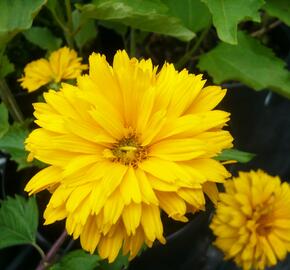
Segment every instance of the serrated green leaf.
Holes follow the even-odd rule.
[[[92,270],[99,266],[100,257],[97,255],[91,255],[82,250],[74,250],[76,251],[72,251],[63,257],[60,261],[49,268],[51,270],[68,270],[66,269],[73,270]]]
[[[170,14],[180,19],[184,25],[185,26],[189,29],[194,32],[197,32],[207,27],[211,24],[211,15],[206,5],[199,0],[175,1],[177,0],[163,0],[162,2],[166,5],[168,6]]]
[[[216,48],[201,56],[198,65],[201,70],[206,71],[213,77],[215,83],[219,84],[225,81],[232,80],[238,80],[258,91],[268,88],[286,97],[290,98],[290,72],[284,68],[285,64],[282,60],[276,57],[270,49],[264,46],[257,40],[249,36],[242,32],[238,33],[238,45],[232,45],[221,42]]]
[[[267,0],[265,5],[263,8],[269,15],[279,18],[279,19],[289,26],[290,26],[290,4],[289,0]]]
[[[256,22],[260,22],[260,15],[258,11],[262,6],[264,4],[264,0],[210,0],[202,0],[208,7],[213,17],[213,23],[217,31],[218,37],[223,41],[232,44],[237,44],[237,29],[238,23],[245,19],[250,19]]]
[[[0,47],[4,47],[16,34],[20,32],[28,29],[31,27],[33,19],[39,11],[44,4],[45,4],[46,0],[23,1],[24,0],[1,0],[0,3]]]
[[[16,196],[15,198],[7,197],[9,198],[1,202],[0,211],[0,248],[3,248],[15,245],[26,244],[34,244],[38,223],[38,211],[36,201],[34,197],[30,198],[27,201],[24,197]]]
[[[79,10],[74,10],[72,14],[73,26],[73,30],[78,32],[77,33],[74,37],[76,44],[80,49],[88,42],[96,38],[97,34],[97,29],[93,20],[88,20],[84,22],[81,22],[81,16]]]
[[[0,62],[0,78],[4,78],[5,77],[9,74],[13,72],[15,70],[14,66],[15,65],[11,63],[8,58],[7,55],[2,55]]]
[[[23,33],[23,34],[27,40],[45,50],[52,51],[56,50],[61,46],[62,40],[59,38],[55,37],[49,29],[45,27],[33,27],[28,30],[24,32]]]
[[[4,136],[5,132],[6,134],[9,128],[9,124],[8,120],[9,116],[8,111],[6,107],[2,102],[0,105],[0,139]]]
[[[11,126],[10,126],[8,130],[0,140],[0,148],[2,152],[8,153],[11,157],[11,159],[15,161],[18,165],[18,170],[22,169],[26,167],[29,167],[34,165],[33,163],[29,163],[26,161],[27,157],[27,153],[24,148],[24,141],[26,138],[29,132],[26,126],[18,123],[15,123]]]
[[[149,0],[145,1],[139,0],[94,0],[92,4],[87,4],[82,6],[78,5],[77,6],[81,13],[83,21],[89,18],[112,21],[124,24],[133,28],[145,31],[158,33],[172,36],[184,41],[189,41],[195,36],[194,32],[185,27],[179,19],[168,14],[168,8],[158,0]]]
[[[224,161],[231,160],[235,160],[241,163],[246,163],[252,160],[255,156],[255,154],[238,150],[236,149],[226,149],[216,157],[214,158],[217,160]]]

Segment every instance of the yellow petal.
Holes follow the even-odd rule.
[[[131,203],[129,205],[125,206],[122,215],[122,219],[126,230],[128,235],[135,234],[136,230],[140,223],[141,217],[141,204]]]
[[[184,216],[186,212],[186,205],[183,199],[180,198],[176,193],[162,192],[156,192],[157,196],[159,200],[160,206],[168,215],[170,217],[174,219],[179,221],[186,222],[189,220]]]
[[[49,187],[50,186],[55,184],[61,181],[62,178],[61,173],[61,169],[55,166],[50,166],[46,168],[37,173],[27,184],[25,188],[25,191],[29,192],[30,195],[36,193]]]
[[[162,243],[165,243],[165,239],[163,236],[163,230],[162,221],[161,223],[159,208],[156,206],[143,204],[142,207],[142,211],[141,222],[146,238],[153,242],[156,238]]]
[[[156,197],[151,184],[150,183],[148,179],[148,177],[144,171],[138,168],[135,172],[136,174],[137,179],[139,179],[139,184],[140,190],[142,197],[142,201],[148,204],[153,204],[158,205],[158,201],[157,197]]]
[[[139,181],[137,177],[136,176],[134,169],[130,166],[126,174],[123,179],[122,183],[120,185],[120,189],[122,196],[123,199],[126,205],[133,201],[133,202],[138,203],[140,203],[142,199],[141,198],[141,194],[139,185]]]
[[[123,239],[123,235],[122,228],[117,227],[115,230],[114,234],[110,237],[109,236],[103,237],[102,236],[98,246],[98,253],[102,259],[108,258],[109,263],[113,262],[117,256],[122,245]]]
[[[80,241],[82,248],[88,251],[92,254],[93,254],[99,242],[101,236],[97,229],[96,223],[95,221],[96,217],[94,216],[90,216],[87,221],[80,235]]]
[[[177,161],[187,160],[191,160],[200,156],[206,152],[202,142],[194,139],[173,139],[171,140],[164,140],[160,142],[156,143],[151,147],[150,146],[149,156],[151,156],[166,160]]]

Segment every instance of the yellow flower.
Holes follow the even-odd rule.
[[[245,270],[256,269],[262,270],[269,266],[275,265],[278,259],[281,260],[285,258],[287,251],[290,251],[290,187],[288,183],[281,183],[279,177],[273,177],[260,170],[256,172],[252,171],[247,173],[240,172],[238,177],[225,183],[225,193],[220,193],[220,201],[218,204],[216,212],[211,224],[211,228],[217,237],[215,245],[223,251],[226,259],[232,259]]]
[[[75,79],[81,74],[83,70],[87,69],[87,65],[82,65],[81,62],[82,58],[77,57],[77,53],[73,50],[66,47],[63,47],[51,53],[49,60],[43,58],[32,62],[26,65],[24,72],[24,77],[20,78],[21,86],[26,89],[30,92],[32,92],[49,83],[54,83],[58,84],[63,80]]]
[[[32,132],[26,141],[26,149],[30,151],[30,159],[34,157],[50,165],[33,177],[27,185],[25,190],[32,194],[48,188],[53,193],[44,215],[47,224],[66,218],[66,230],[76,238],[80,237],[82,247],[92,253],[97,248],[101,257],[113,262],[122,247],[125,254],[129,252],[131,258],[135,257],[144,242],[151,247],[156,238],[164,244],[163,228],[160,216],[160,209],[164,210],[172,219],[187,222],[186,213],[204,209],[205,201],[203,190],[215,201],[218,193],[214,182],[223,182],[229,175],[224,166],[212,158],[226,148],[231,147],[232,138],[230,133],[221,129],[229,119],[229,114],[219,110],[212,110],[225,95],[225,91],[216,86],[203,87],[205,83],[201,76],[190,74],[185,70],[178,73],[172,64],[165,64],[158,73],[157,67],[153,67],[151,60],[130,59],[125,51],[117,51],[111,67],[103,56],[94,53],[89,57],[90,66],[89,75],[78,77],[77,86],[63,84],[60,92],[50,91],[44,94],[46,103],[34,103],[36,122],[41,128]]]

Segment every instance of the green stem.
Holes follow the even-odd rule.
[[[177,69],[180,69],[184,67],[186,63],[190,60],[192,56],[197,50],[198,49],[205,38],[207,34],[210,29],[210,27],[206,27],[208,28],[205,28],[203,32],[202,32],[192,48],[186,53],[184,55],[175,65]]]
[[[8,109],[14,120],[19,122],[23,122],[24,120],[22,113],[13,95],[4,78],[0,78],[0,95],[2,100]]]
[[[71,1],[69,0],[65,0],[66,13],[67,17],[67,31],[65,33],[65,37],[67,42],[69,46],[69,47],[74,48],[73,35],[73,27],[72,14]]]
[[[61,27],[63,31],[67,31],[67,27],[66,26],[63,22],[58,16],[55,11],[53,11],[49,9],[53,17],[56,22],[60,27],[60,29]]]
[[[136,29],[132,28],[130,30],[130,56],[132,57],[136,56],[136,47],[135,34],[135,30]]]
[[[42,259],[46,258],[45,257],[45,254],[43,250],[42,250],[40,246],[35,243],[32,243],[32,245],[39,253]]]

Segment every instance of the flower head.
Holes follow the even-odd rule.
[[[281,183],[279,177],[273,177],[260,170],[256,172],[252,171],[248,173],[240,173],[238,177],[225,183],[225,193],[220,193],[220,201],[218,204],[216,212],[211,224],[211,228],[217,237],[215,245],[223,251],[227,259],[232,259],[245,270],[256,269],[262,270],[269,266],[274,266],[279,258],[281,260],[285,258],[287,251],[290,251],[290,187],[288,183]]]
[[[32,62],[26,65],[24,72],[24,77],[20,78],[21,86],[26,89],[30,92],[34,91],[45,85],[49,83],[54,83],[58,84],[63,80],[75,79],[81,74],[83,70],[87,69],[87,65],[80,64],[82,59],[83,58],[77,57],[77,53],[73,50],[66,47],[61,48],[56,51],[52,52],[48,60],[43,58]]]
[[[47,224],[66,218],[66,230],[76,238],[80,237],[82,247],[92,253],[97,248],[100,256],[113,261],[121,248],[133,258],[138,252],[144,242],[150,247],[156,239],[164,243],[163,228],[160,216],[161,208],[173,219],[185,222],[187,218],[185,214],[203,209],[205,204],[204,191],[215,201],[217,196],[216,182],[222,182],[230,175],[223,166],[213,158],[225,148],[231,147],[232,138],[230,133],[221,129],[229,119],[229,114],[223,111],[213,109],[225,95],[225,90],[215,86],[205,87],[201,75],[190,74],[185,70],[178,73],[171,64],[164,64],[159,73],[149,60],[130,59],[125,51],[117,51],[111,67],[103,55],[93,53],[89,59],[90,65],[89,74],[78,77],[77,86],[63,84],[61,90],[57,92],[52,90],[44,94],[45,103],[34,103],[36,122],[40,127],[32,132],[26,141],[26,149],[30,151],[30,158],[34,157],[50,165],[34,176],[26,186],[26,191],[32,194],[48,188],[53,192],[44,215]]]

